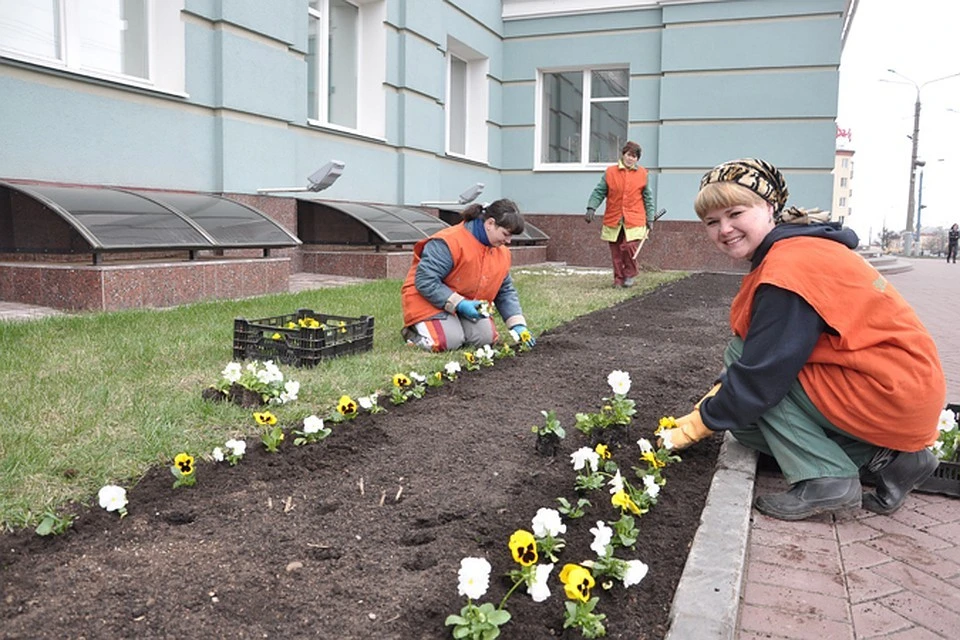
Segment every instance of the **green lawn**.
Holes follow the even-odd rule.
[[[282,425],[290,426],[310,414],[327,417],[341,394],[366,395],[377,389],[388,390],[393,372],[434,372],[459,354],[429,354],[406,346],[400,338],[399,280],[381,280],[345,287],[195,304],[168,310],[142,310],[55,317],[25,322],[0,322],[0,373],[6,385],[0,400],[0,525],[8,530],[36,524],[45,511],[57,509],[68,501],[93,502],[98,488],[107,483],[132,484],[152,465],[167,464],[181,450],[202,458],[228,438],[257,436],[258,430],[249,411],[227,403],[211,403],[200,398],[202,390],[216,381],[232,356],[233,320],[237,317],[252,319],[287,314],[304,307],[328,315],[350,316],[371,315],[375,318],[374,348],[368,352],[323,362],[312,370],[281,366],[286,378],[301,382],[300,400],[273,409]],[[555,267],[514,268],[514,276],[529,325],[535,335],[577,316],[603,308],[686,275],[678,272],[642,273],[632,289],[616,289],[610,286],[610,276]]]

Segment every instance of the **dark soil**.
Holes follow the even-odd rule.
[[[614,368],[630,372],[637,413],[626,442],[613,456],[631,480],[638,458],[637,437],[650,437],[661,415],[684,413],[707,390],[717,373],[727,335],[727,309],[740,277],[700,274],[546,332],[531,352],[503,360],[395,408],[383,399],[388,412],[334,426],[334,434],[321,443],[295,448],[289,436],[278,454],[266,453],[260,442],[249,442],[247,455],[238,466],[200,464],[197,486],[173,490],[167,468],[154,469],[128,491],[130,515],[122,519],[97,507],[83,510],[70,532],[44,539],[28,531],[0,536],[0,635],[4,638],[228,638],[430,639],[451,637],[443,620],[466,603],[457,593],[457,572],[463,556],[485,556],[494,567],[486,600],[497,604],[510,585],[504,575],[515,567],[506,543],[513,530],[527,528],[539,507],[556,507],[556,497],[575,498],[569,453],[589,442],[573,425],[575,412],[594,411],[611,392],[605,379]],[[672,600],[713,473],[720,438],[716,437],[683,453],[683,461],[666,468],[667,481],[657,505],[637,522],[643,535],[635,551],[619,549],[617,557],[644,560],[651,569],[639,586],[595,590],[610,638],[651,639],[664,637]],[[562,630],[564,593],[556,577],[563,563],[591,559],[589,527],[618,518],[603,488],[585,518],[567,521],[566,547],[551,578],[552,597],[538,605],[520,588],[506,604],[512,616],[501,637],[511,639],[580,638],[579,632]],[[544,422],[539,411],[554,409],[568,433],[554,458],[538,454],[532,426]]]

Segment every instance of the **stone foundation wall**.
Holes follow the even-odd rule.
[[[160,308],[206,300],[240,298],[289,291],[290,258],[258,258],[252,259],[142,263],[115,265],[92,265],[7,262],[0,263],[0,300],[44,306],[70,311],[112,311],[137,308]]]

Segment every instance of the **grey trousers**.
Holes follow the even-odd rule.
[[[461,319],[458,315],[442,312],[436,316],[403,329],[402,334],[408,341],[422,349],[429,351],[455,350],[465,346],[482,346],[492,344],[497,338],[496,328],[492,318],[485,318],[475,321],[467,319]]]
[[[860,468],[867,464],[881,448],[854,437],[831,424],[813,404],[799,382],[795,381],[784,399],[760,417],[757,422],[731,431],[732,435],[744,445],[774,457],[778,463],[786,480],[791,484],[804,480],[829,477],[858,477]],[[727,346],[724,356],[725,365],[729,366],[742,355],[743,341],[735,337]]]

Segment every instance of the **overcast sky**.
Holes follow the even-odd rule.
[[[841,60],[838,126],[852,130],[852,142],[842,144],[854,150],[853,215],[846,221],[866,242],[868,233],[876,239],[883,225],[898,232],[905,228],[909,185],[914,105],[918,93],[913,84],[888,72],[889,67],[918,84],[960,72],[960,2],[955,0],[860,0]],[[957,195],[960,184],[960,76],[925,85],[920,91],[921,109],[918,158],[928,163],[924,166],[921,226],[947,226],[960,220],[960,199]]]

